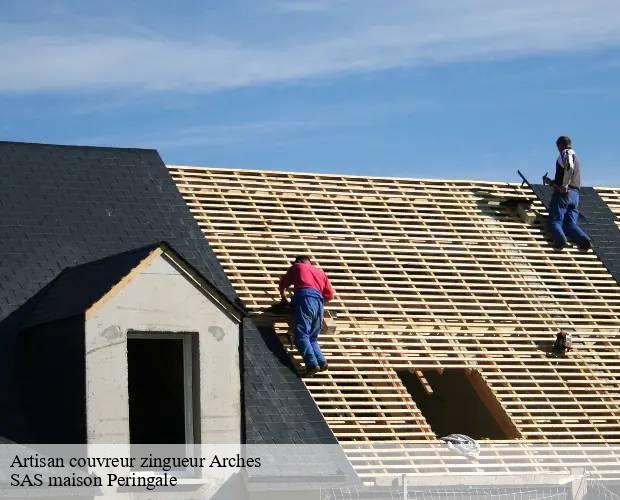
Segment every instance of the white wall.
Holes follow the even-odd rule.
[[[239,443],[241,438],[241,415],[239,349],[239,325],[219,308],[163,257],[159,256],[130,282],[99,307],[95,308],[91,317],[87,315],[86,329],[87,440],[89,444],[120,444],[129,442],[128,374],[127,357],[127,331],[132,330],[143,332],[198,332],[200,360],[200,426],[202,443]]]

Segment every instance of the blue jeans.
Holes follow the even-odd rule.
[[[577,223],[579,215],[578,209],[579,203],[579,191],[570,189],[564,194],[555,192],[552,197],[549,212],[549,227],[553,237],[556,246],[562,246],[566,244],[569,239],[579,246],[585,246],[589,244],[589,239],[585,232],[579,227]]]
[[[324,307],[322,294],[318,290],[311,288],[307,288],[296,291],[292,300],[295,316],[295,322],[294,337],[296,345],[305,362],[307,368],[312,368],[324,365],[326,360],[320,349],[318,342],[318,336],[322,328]]]

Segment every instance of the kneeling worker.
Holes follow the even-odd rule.
[[[307,376],[311,376],[320,371],[326,370],[328,366],[325,358],[320,349],[318,342],[318,336],[322,328],[324,311],[324,302],[333,299],[335,293],[325,272],[313,265],[309,257],[305,256],[298,256],[286,273],[280,280],[279,291],[283,302],[287,302],[286,291],[290,286],[294,286],[294,295],[291,301],[294,309],[294,336],[296,345],[305,362]]]

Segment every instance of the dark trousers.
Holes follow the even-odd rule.
[[[302,356],[307,367],[311,368],[324,365],[326,361],[318,343],[318,336],[321,330],[323,322],[324,307],[322,294],[319,291],[311,288],[296,290],[292,302],[295,314],[295,322],[294,337],[297,348]]]
[[[556,246],[563,246],[570,240],[579,246],[588,246],[589,239],[585,232],[579,227],[578,222],[579,191],[570,188],[566,194],[555,192],[552,197],[549,212],[549,228],[551,232]]]

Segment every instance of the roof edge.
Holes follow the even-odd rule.
[[[241,302],[236,303],[231,300],[188,262],[167,242],[163,241],[114,254],[78,265],[65,268],[26,303],[23,307],[28,305],[29,309],[19,327],[20,330],[26,330],[33,327],[81,314],[87,319],[95,315],[99,309],[115,295],[121,289],[128,285],[141,271],[147,267],[159,256],[163,256],[182,273],[184,277],[194,284],[227,314],[239,321],[246,315],[247,311]],[[31,314],[41,302],[45,301],[48,292],[60,278],[68,272],[84,266],[103,263],[116,258],[121,255],[137,252],[149,252],[138,263],[93,302],[85,307],[78,313],[41,321],[31,320]]]
[[[95,315],[100,307],[110,300],[118,291],[128,285],[140,272],[151,264],[157,257],[161,256],[165,258],[170,262],[188,279],[194,283],[215,302],[231,316],[240,321],[245,314],[245,310],[238,305],[232,302],[214,285],[200,273],[166,242],[163,241],[153,246],[152,251],[136,266],[126,275],[122,278],[98,300],[85,310],[85,318],[88,319]],[[146,249],[150,247],[142,247]]]
[[[200,169],[225,173],[237,171],[244,173],[286,175],[294,175],[312,177],[337,178],[347,178],[363,180],[407,181],[420,182],[452,183],[467,184],[473,183],[492,186],[502,185],[515,186],[520,186],[522,181],[503,181],[499,180],[495,181],[470,179],[427,178],[406,177],[392,176],[378,176],[354,174],[298,171],[285,171],[273,169],[259,168],[245,168],[212,166],[190,165],[184,165],[169,163],[164,163],[168,169]]]
[[[8,140],[0,140],[0,145],[4,144],[7,145],[30,146],[40,146],[64,148],[79,149],[111,150],[138,151],[143,151],[154,152],[159,154],[156,148],[126,147],[104,146],[69,144],[60,144],[40,142],[12,141]]]

